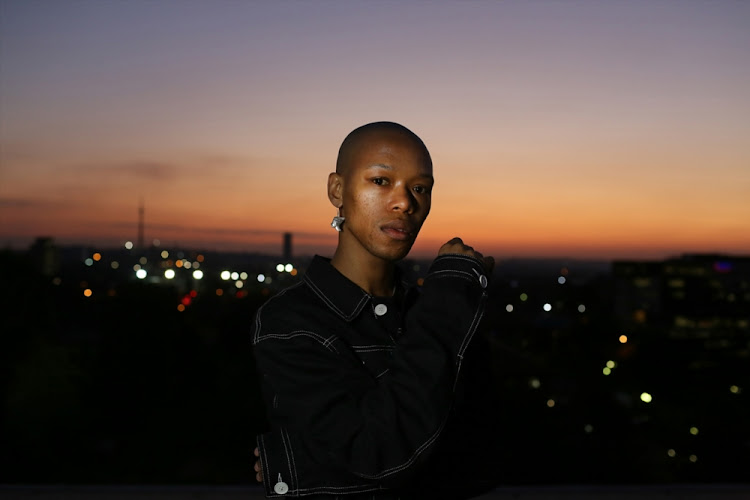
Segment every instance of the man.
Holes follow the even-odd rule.
[[[340,231],[338,246],[331,261],[316,255],[302,281],[271,298],[257,313],[253,343],[271,430],[257,437],[255,470],[269,497],[290,496],[359,499],[427,498],[424,494],[438,447],[446,442],[445,431],[450,425],[463,358],[483,315],[487,284],[495,262],[455,238],[441,247],[420,290],[409,289],[399,281],[396,263],[408,254],[430,210],[433,181],[431,156],[421,139],[402,125],[378,121],[353,130],[341,145],[335,171],[328,178],[328,198],[339,213],[332,225]]]

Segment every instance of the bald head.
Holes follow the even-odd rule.
[[[356,153],[365,145],[369,145],[374,142],[386,141],[390,138],[395,137],[408,140],[424,155],[425,164],[432,168],[432,163],[430,154],[422,140],[410,130],[402,125],[392,122],[383,121],[370,123],[359,127],[352,131],[344,140],[339,150],[336,165],[336,173],[340,175],[345,176],[349,173],[356,157]]]

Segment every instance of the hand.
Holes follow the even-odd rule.
[[[254,450],[254,455],[259,458],[255,461],[254,468],[255,472],[256,470],[256,479],[257,481],[262,483],[263,481],[263,477],[261,464],[260,457],[259,459],[260,454],[259,449],[256,447]]]
[[[455,237],[443,245],[439,250],[438,255],[449,254],[461,254],[478,259],[484,264],[485,269],[488,274],[492,272],[495,263],[494,258],[490,256],[484,257],[480,252],[476,251],[470,246],[465,245],[461,239],[462,238]]]

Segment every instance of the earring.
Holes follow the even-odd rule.
[[[335,231],[341,232],[342,230],[342,226],[345,220],[345,217],[341,216],[340,213],[340,209],[337,209],[337,216],[334,217],[331,223],[331,227],[335,229],[337,230]]]

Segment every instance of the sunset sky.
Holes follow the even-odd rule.
[[[436,179],[432,209],[413,254],[431,255],[453,235],[496,257],[661,258],[688,252],[750,253],[750,1],[365,2],[145,1],[0,1],[0,246],[27,247],[37,235],[53,236],[60,244],[118,245],[136,238],[139,198],[145,201],[147,238],[202,249],[280,253],[282,232],[293,232],[296,254],[332,253],[337,236],[328,224],[335,213],[324,192],[343,136],[360,124],[381,120],[399,121],[421,136],[432,153]]]

